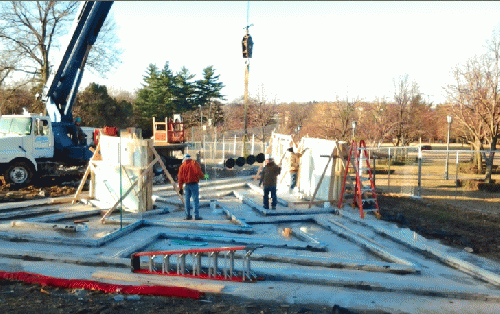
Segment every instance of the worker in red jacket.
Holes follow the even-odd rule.
[[[179,191],[181,195],[184,194],[185,202],[185,208],[186,216],[185,220],[191,220],[192,216],[191,215],[190,200],[192,197],[194,204],[194,216],[195,220],[200,220],[202,219],[199,214],[199,180],[204,177],[204,175],[199,164],[194,160],[192,160],[190,155],[186,153],[184,160],[179,169],[178,176],[178,181]],[[185,185],[185,194],[184,192],[183,185]]]

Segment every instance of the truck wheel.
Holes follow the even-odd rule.
[[[22,161],[18,161],[10,164],[7,168],[5,173],[4,178],[7,184],[12,184],[16,186],[23,186],[29,184],[33,178],[34,172],[32,168],[28,163]]]

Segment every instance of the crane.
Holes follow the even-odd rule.
[[[56,70],[50,76],[43,89],[42,96],[49,117],[52,123],[54,137],[55,159],[67,162],[88,161],[93,153],[84,145],[75,142],[67,135],[76,133],[76,127],[73,122],[72,110],[78,89],[80,85],[88,55],[111,8],[113,1],[87,1],[82,3],[70,32],[71,36]]]

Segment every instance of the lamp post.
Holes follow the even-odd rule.
[[[356,121],[352,121],[352,138],[354,141],[355,137],[355,131],[357,123]]]
[[[202,123],[203,118],[202,113],[202,106],[200,105],[198,105],[200,109],[200,142],[202,142],[203,126],[203,121]]]
[[[452,121],[452,116],[448,115],[447,118],[448,127],[447,138],[447,148],[445,166],[445,180],[447,180],[449,179],[448,172],[448,167],[449,151],[450,133],[450,129]]]

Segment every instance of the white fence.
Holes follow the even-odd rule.
[[[454,150],[421,150],[417,147],[384,147],[380,148],[368,148],[372,169],[375,169],[375,181],[378,191],[408,195],[417,197],[428,196],[444,197],[449,196],[466,196],[470,191],[463,185],[463,181],[470,180],[481,180],[485,178],[485,173],[473,173],[469,168],[473,168],[472,160],[477,152],[483,154],[483,166],[486,158],[490,155],[491,151]],[[500,151],[494,151],[492,180],[500,180],[500,173],[497,169],[500,163]]]
[[[196,157],[209,160],[213,163],[219,163],[230,158],[235,158],[247,155],[256,155],[260,153],[265,153],[266,145],[264,142],[256,140],[254,136],[250,136],[244,145],[243,138],[235,136],[231,138],[222,137],[218,139],[205,137],[203,141],[199,142],[189,142],[188,145],[187,152]]]
[[[471,173],[463,169],[467,163],[471,162],[476,152],[465,148],[448,150],[443,149],[421,150],[419,159],[419,147],[415,146],[407,147],[368,147],[369,161],[373,171],[376,187],[379,192],[403,194],[417,197],[426,196],[446,197],[453,196],[466,196],[469,191],[466,187],[460,185],[462,181],[484,179],[486,175]],[[289,185],[289,178],[286,151],[292,140],[291,136],[274,133],[271,137],[271,147],[267,147],[266,143],[256,140],[254,136],[249,137],[244,147],[242,137],[205,138],[205,141],[189,143],[188,152],[205,163],[222,166],[228,158],[237,158],[242,156],[270,152],[273,156],[276,162],[282,165],[283,170],[279,179],[282,187]],[[336,141],[310,138],[302,138],[299,144],[302,148],[309,148],[302,158],[302,168],[299,174],[299,191],[307,197],[312,195],[325,168],[328,158],[320,157],[331,154]],[[330,165],[317,193],[317,199],[330,199],[335,198],[338,183],[338,168],[332,172]],[[500,168],[500,151],[496,151],[494,155],[494,168]],[[494,180],[500,181],[500,171],[495,169],[492,176]],[[490,151],[481,151],[484,157],[489,156]]]

